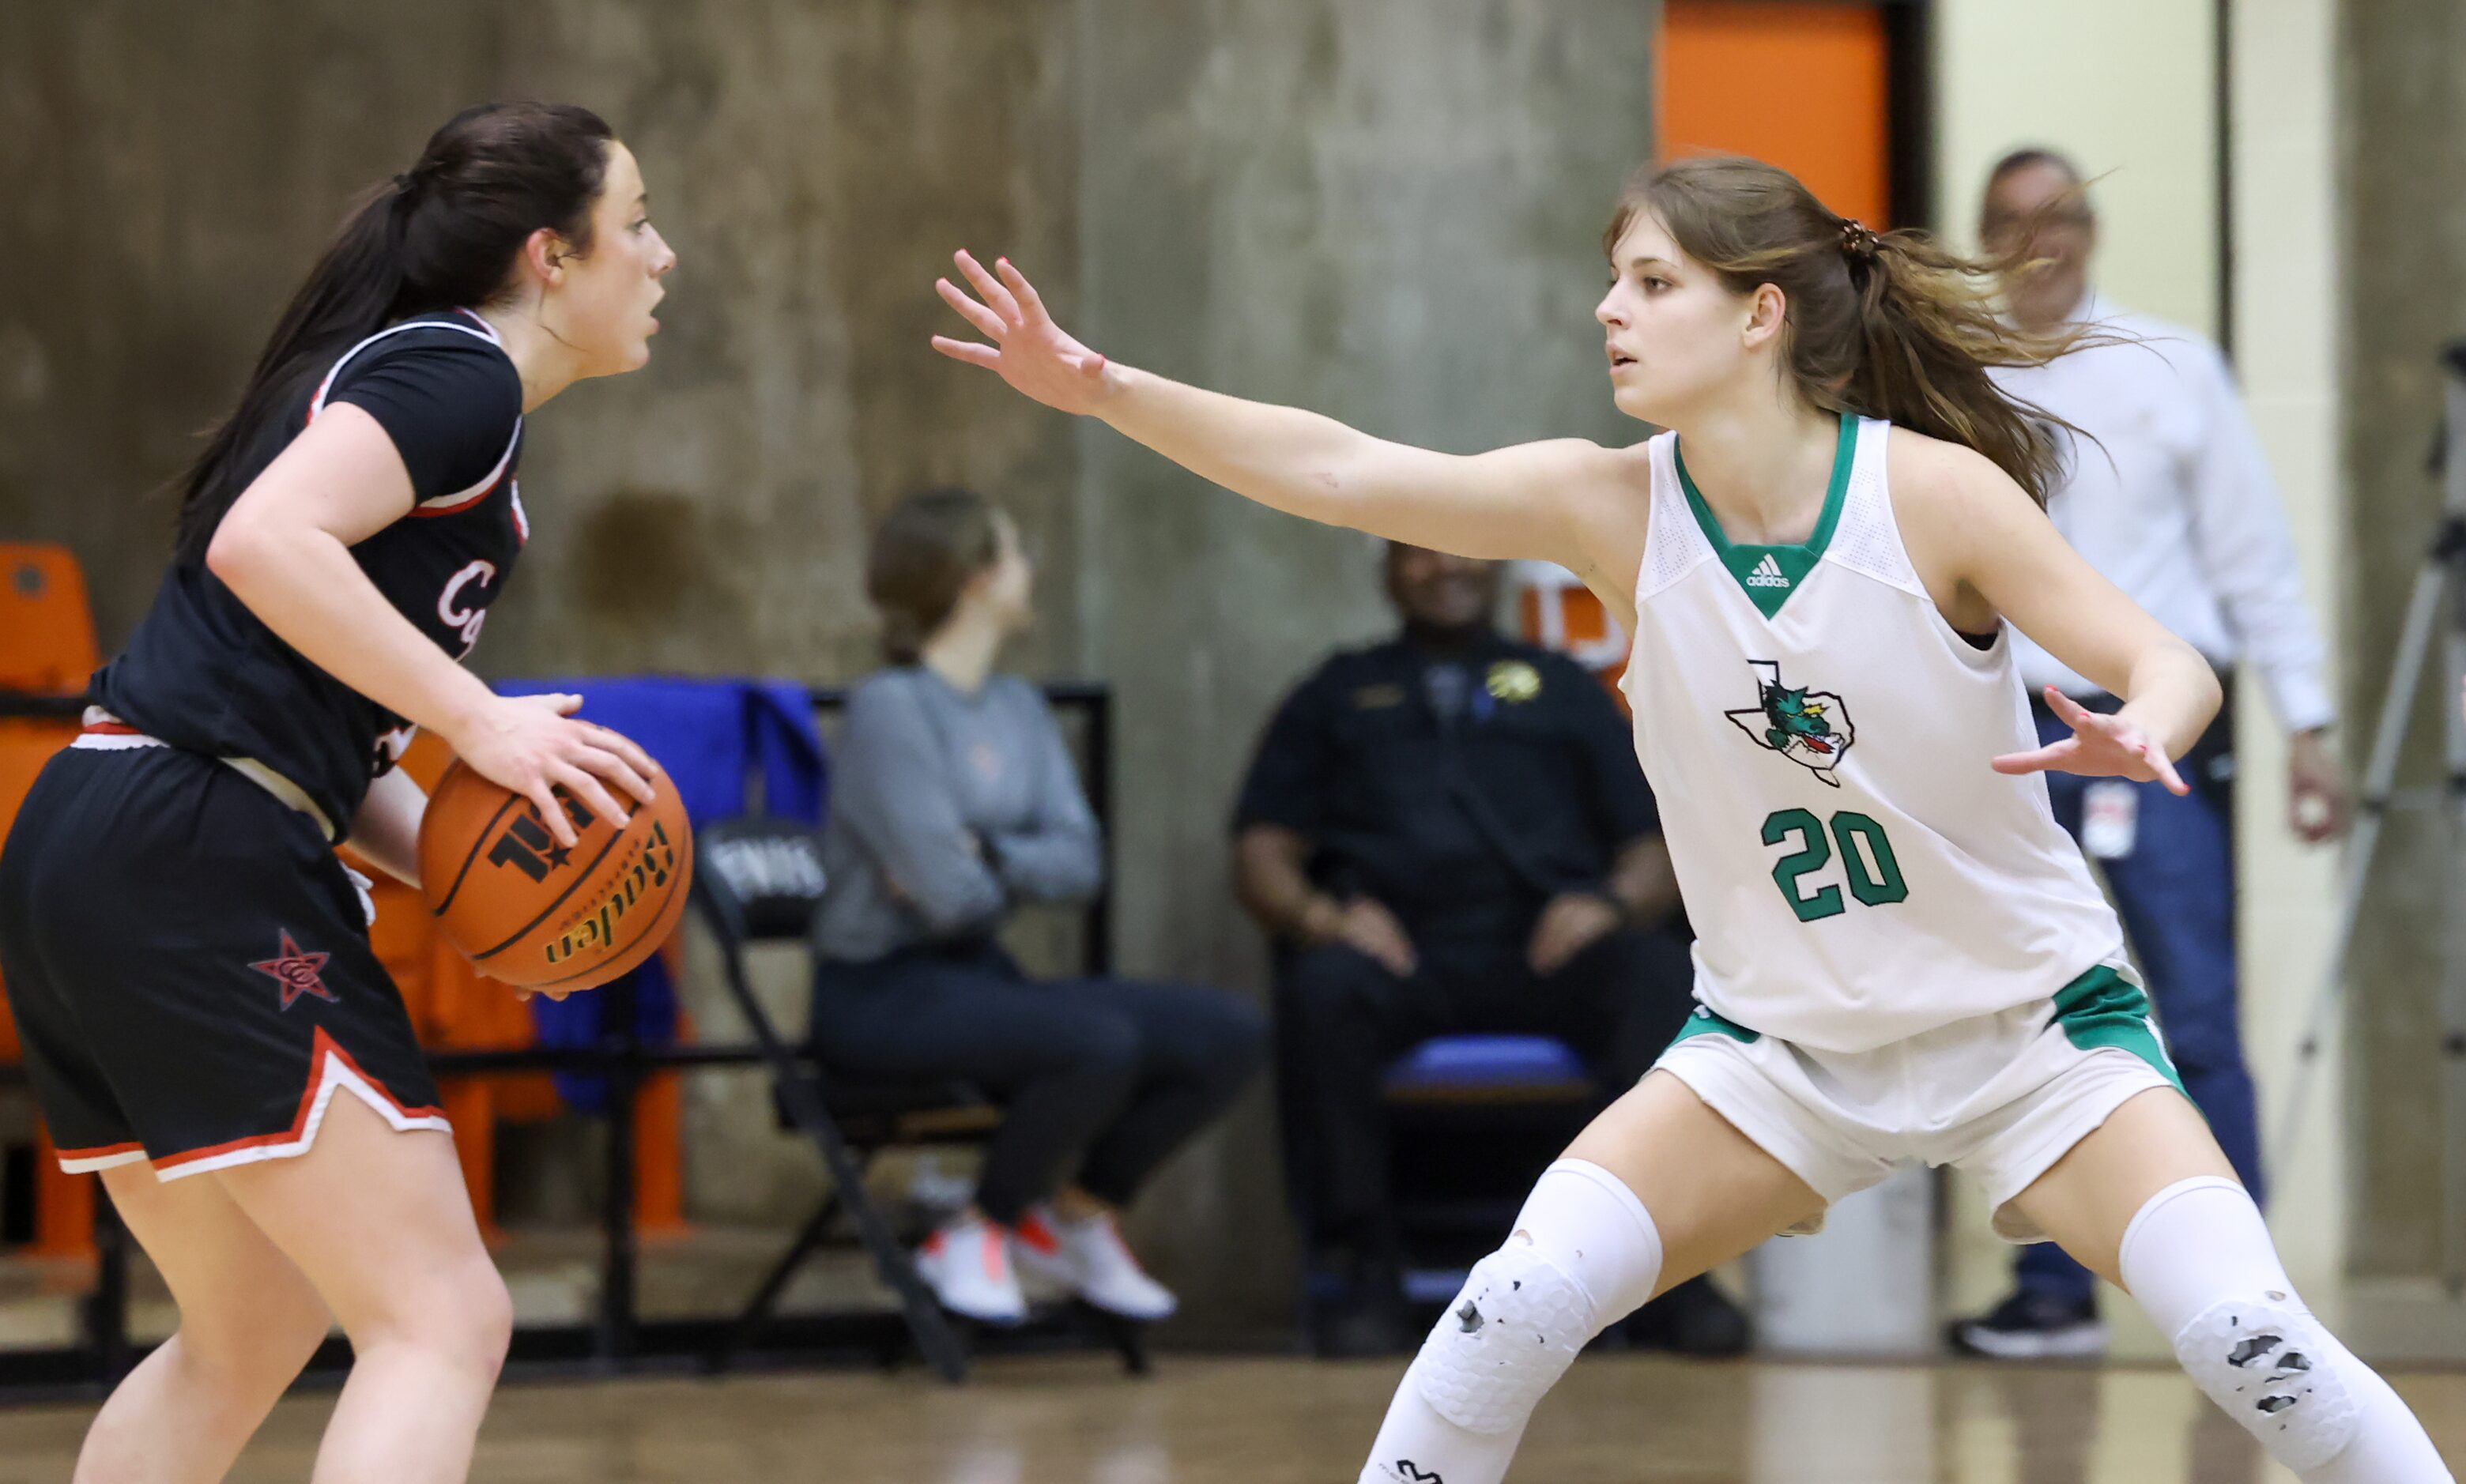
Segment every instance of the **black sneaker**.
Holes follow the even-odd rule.
[[[1954,1321],[1948,1328],[1948,1339],[1957,1351],[2000,1360],[2074,1359],[2103,1357],[2108,1347],[2108,1331],[2098,1317],[2094,1298],[2076,1302],[2020,1290],[1983,1318]]]
[[[1684,1282],[1644,1306],[1625,1320],[1623,1326],[1628,1344],[1703,1358],[1731,1357],[1745,1353],[1753,1338],[1747,1315],[1708,1276],[1700,1275]]]

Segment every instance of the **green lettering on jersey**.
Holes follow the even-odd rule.
[[[1760,839],[1768,848],[1794,843],[1794,848],[1774,865],[1772,877],[1801,922],[1813,922],[1838,916],[1847,910],[1841,885],[1824,884],[1805,891],[1804,878],[1828,866],[1837,843],[1850,895],[1868,908],[1904,901],[1910,893],[1886,831],[1879,822],[1862,813],[1842,810],[1831,818],[1828,834],[1824,821],[1808,809],[1789,808],[1774,811],[1763,823]]]
[[[1777,846],[1795,835],[1799,847],[1774,866],[1771,875],[1800,920],[1813,921],[1836,916],[1847,909],[1839,886],[1826,885],[1811,893],[1801,893],[1801,878],[1828,865],[1830,853],[1822,822],[1813,813],[1800,808],[1773,812],[1764,823],[1760,838],[1766,846]]]

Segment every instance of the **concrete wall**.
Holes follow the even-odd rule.
[[[540,536],[478,662],[496,673],[623,668],[845,675],[867,660],[873,629],[856,579],[870,516],[918,481],[966,478],[1001,491],[1032,528],[1064,532],[1076,465],[1067,430],[987,388],[951,378],[924,343],[941,310],[929,286],[950,242],[1000,236],[1033,258],[1074,257],[1077,162],[1067,7],[943,1],[704,6],[582,0],[511,8],[455,0],[411,9],[263,0],[205,11],[161,0],[9,9],[0,15],[0,196],[11,203],[0,273],[21,287],[0,310],[0,522],[16,534],[71,541],[87,563],[106,647],[127,631],[152,589],[169,508],[139,501],[190,456],[192,434],[225,411],[265,332],[359,188],[409,164],[427,131],[463,103],[494,96],[559,96],[601,110],[636,148],[681,265],[649,373],[576,390],[533,423],[526,492]],[[1071,650],[1075,547],[1042,541],[1052,619],[1021,657],[1042,670]],[[296,78],[263,91],[199,87],[199,78]]]
[[[1225,894],[1222,817],[1258,725],[1286,684],[1328,648],[1384,626],[1368,542],[1251,511],[1094,427],[1074,426],[927,349],[949,317],[929,288],[954,245],[1007,253],[1037,276],[1057,313],[1113,355],[1230,390],[1313,405],[1380,432],[1462,449],[1548,434],[1627,435],[1603,396],[1590,309],[1601,280],[1596,236],[1622,178],[1648,146],[1651,5],[1584,0],[1534,9],[1500,0],[1189,0],[1167,7],[1124,0],[437,0],[412,10],[332,0],[97,0],[92,5],[0,7],[0,279],[26,291],[0,297],[0,532],[70,542],[88,566],[106,649],[143,611],[167,548],[170,506],[145,502],[230,403],[264,333],[358,188],[406,166],[428,130],[463,103],[493,96],[559,96],[599,108],[636,148],[680,265],[647,372],[576,389],[535,419],[524,473],[537,540],[477,659],[492,675],[655,669],[848,679],[872,663],[873,626],[858,582],[865,532],[889,499],[929,479],[976,482],[1012,505],[1043,569],[1038,631],[1012,657],[1026,673],[1109,678],[1120,693],[1121,959],[1126,970],[1264,988],[1261,949]],[[1275,1323],[1289,1316],[1284,1219],[1263,1090],[1137,1213],[1140,1236],[1207,1326]],[[740,1088],[697,1095],[695,1192],[723,1216],[793,1207],[796,1155],[722,1127],[761,1099]]]
[[[2345,522],[2353,552],[2353,592],[2345,674],[2350,713],[2367,719],[2388,685],[2406,591],[2434,528],[2440,497],[2424,462],[2441,415],[2437,349],[2466,327],[2466,82],[2455,63],[2466,51],[2466,12],[2439,3],[2343,6],[2339,33],[2343,130],[2338,154],[2348,185],[2341,217],[2341,249],[2350,262],[2343,320],[2343,467],[2353,493]],[[2432,814],[2399,814],[2392,822],[2362,930],[2351,1021],[2353,1066],[2369,1091],[2356,1142],[2355,1266],[2365,1274],[2423,1274],[2437,1271],[2440,1149],[2437,991],[2443,919],[2457,911],[2455,875]],[[2436,781],[2445,697],[2438,657],[2421,696],[2401,783]]]
[[[1090,343],[1132,364],[1238,394],[1310,406],[1383,435],[1463,451],[1547,435],[1636,436],[1607,403],[1590,311],[1603,278],[1597,239],[1624,175],[1648,149],[1651,10],[1615,0],[1534,7],[1404,0],[1237,0],[1207,6],[1208,25],[1140,0],[1081,0],[1087,71],[1084,233],[1085,331]],[[1327,648],[1388,627],[1368,538],[1309,525],[1242,503],[1094,425],[1083,429],[1086,668],[1115,682],[1123,707],[1121,821],[1123,952],[1132,966],[1178,977],[1264,984],[1262,944],[1227,897],[1223,816],[1266,712]],[[1258,1260],[1283,1240],[1263,1096],[1251,1101],[1232,1141],[1183,1165],[1142,1220],[1182,1274],[1204,1263],[1261,1311],[1282,1293],[1283,1264]]]

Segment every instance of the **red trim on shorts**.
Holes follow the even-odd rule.
[[[134,1153],[143,1154],[144,1146],[137,1142],[124,1142],[111,1145],[83,1148],[54,1147],[55,1158],[58,1160],[86,1160],[106,1159]]]
[[[142,735],[135,727],[120,722],[94,721],[83,724],[80,730],[82,735],[123,736],[137,736]]]
[[[319,1090],[324,1085],[326,1057],[337,1058],[405,1118],[445,1118],[444,1109],[436,1106],[405,1107],[379,1079],[369,1074],[320,1026],[313,1032],[310,1072],[291,1126],[286,1131],[240,1139],[211,1146],[188,1150],[149,1162],[158,1170],[173,1169],[180,1165],[252,1147],[299,1141],[303,1134]]]

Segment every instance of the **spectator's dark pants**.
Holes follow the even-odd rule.
[[[1540,979],[1525,960],[1533,919],[1526,916],[1479,939],[1414,931],[1421,966],[1411,979],[1400,979],[1375,961],[1340,944],[1302,950],[1282,963],[1279,978],[1287,1154],[1290,1175],[1315,1248],[1343,1247],[1359,1255],[1386,1258],[1395,1254],[1383,1073],[1394,1059],[1423,1040],[1446,1034],[1525,1033],[1556,1036],[1587,1060],[1606,1101],[1631,1087],[1676,1034],[1692,1008],[1693,971],[1686,940],[1675,932],[1615,932],[1598,941],[1554,975]]]
[[[1004,1119],[986,1152],[976,1202],[995,1221],[1010,1224],[1070,1179],[1100,1201],[1125,1206],[1162,1161],[1226,1108],[1260,1065],[1265,1043],[1264,1021],[1252,1008],[1223,990],[1101,978],[1032,982],[998,945],[981,942],[904,952],[870,963],[825,963],[818,972],[812,1036],[824,1062],[886,1078],[965,1079],[1003,1103]]]
[[[2128,854],[2097,862],[2110,885],[2137,963],[2145,977],[2161,1030],[2188,1095],[2205,1116],[2220,1146],[2256,1201],[2263,1195],[2254,1091],[2240,1042],[2231,789],[2213,764],[2231,741],[2231,713],[2222,711],[2219,720],[2178,768],[2193,792],[2179,798],[2157,783],[2130,785],[2138,795],[2136,837]],[[2015,1263],[2022,1289],[2078,1303],[2094,1296],[2094,1277],[2051,1242],[2025,1248]],[[2068,831],[2080,834],[2086,790],[2095,781],[2068,774],[2047,774],[2055,816]],[[2049,742],[2071,736],[2072,729],[2038,707],[2039,734]]]

